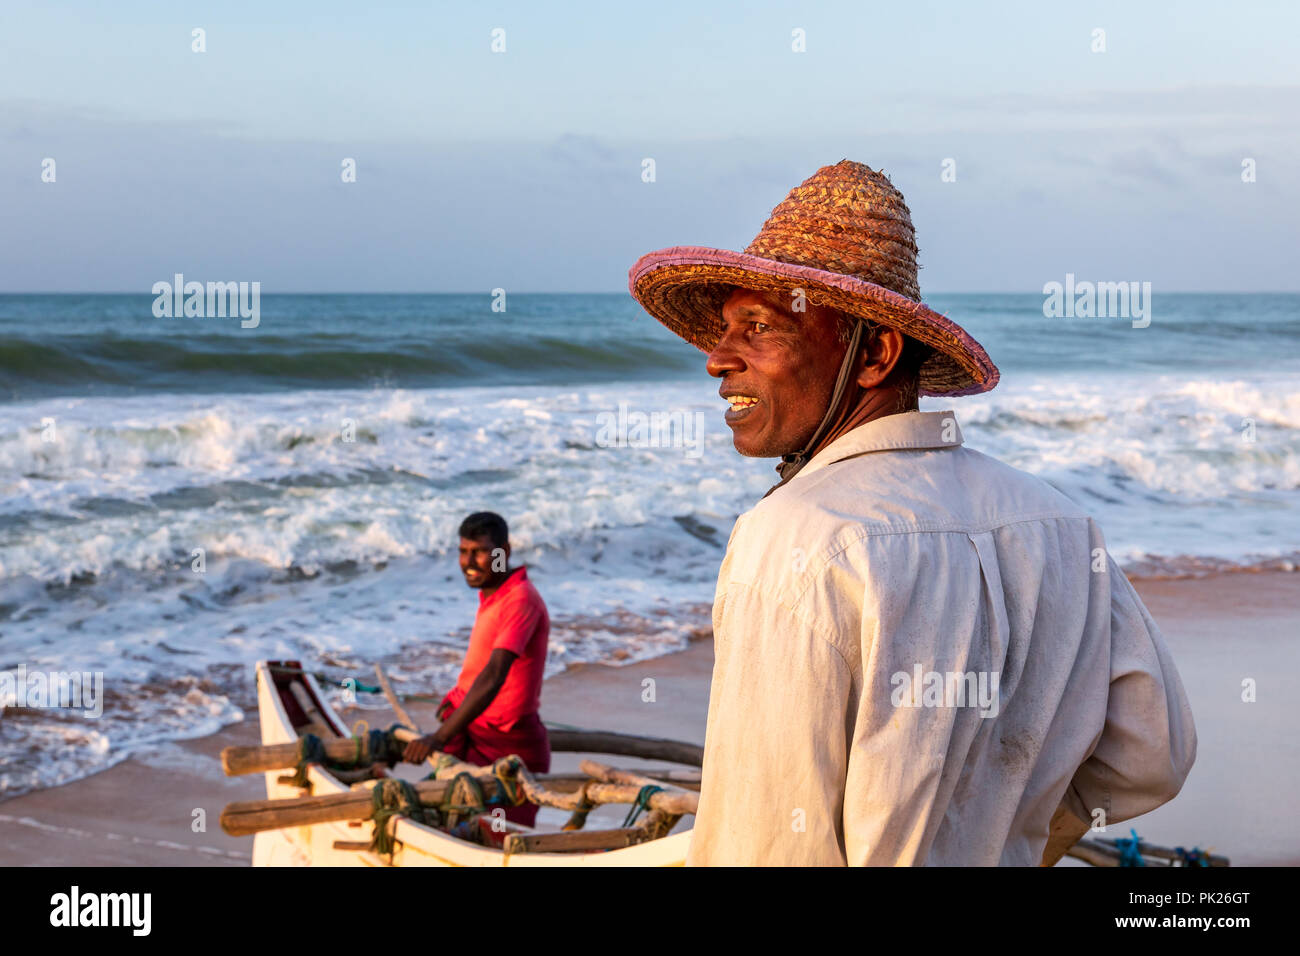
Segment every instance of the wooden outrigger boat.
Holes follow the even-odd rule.
[[[253,866],[335,865],[340,866],[683,866],[691,831],[667,832],[695,806],[699,785],[699,770],[618,770],[585,760],[582,774],[540,774],[520,782],[535,801],[576,811],[569,830],[547,832],[513,824],[490,812],[444,815],[435,827],[398,814],[377,823],[371,818],[373,789],[396,781],[381,767],[341,770],[321,762],[302,763],[303,741],[313,734],[327,751],[363,751],[362,738],[354,738],[330,705],[314,677],[295,662],[260,662],[256,669],[262,748],[227,748],[222,757],[228,774],[265,769],[268,800],[230,804],[222,814],[222,828],[234,835],[254,834]],[[625,755],[699,766],[703,748],[687,743],[626,735],[551,728],[552,751]],[[481,791],[498,792],[494,768],[459,764],[444,755],[439,780],[414,784],[423,805],[445,807],[460,777],[473,773]],[[638,802],[646,811],[641,825],[601,831],[581,830],[586,813],[599,803]],[[284,774],[297,764],[302,770],[297,781]],[[279,755],[275,769],[266,769],[269,752]],[[386,831],[375,841],[377,826]]]
[[[581,762],[582,773],[529,774],[516,757],[478,768],[441,754],[430,759],[436,772],[420,784],[402,783],[369,757],[377,733],[354,737],[325,698],[314,676],[295,662],[260,662],[256,668],[262,747],[228,747],[222,756],[227,774],[265,772],[268,800],[229,804],[221,815],[222,828],[231,835],[254,835],[253,866],[333,865],[338,866],[679,866],[685,863],[691,831],[671,832],[676,823],[695,812],[700,782],[699,770],[619,770],[588,760]],[[678,741],[548,726],[553,751],[621,755],[700,767],[703,748]],[[1094,866],[1228,866],[1228,859],[1199,849],[1166,848],[1140,841],[1134,832],[1133,839],[1084,839],[1066,854]],[[564,831],[541,831],[505,821],[497,809],[504,794],[574,813]],[[618,829],[582,830],[588,813],[606,803],[630,804],[648,812],[637,826],[635,810]],[[376,669],[391,706],[407,726],[389,732],[400,741],[412,739],[419,733],[381,671]],[[411,816],[392,809],[399,802]],[[417,822],[428,807],[432,818]],[[349,762],[365,765],[343,770]]]

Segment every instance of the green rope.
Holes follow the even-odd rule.
[[[382,694],[382,688],[365,684],[352,678],[346,678],[342,680],[333,679],[323,672],[314,672],[313,676],[320,682],[343,689],[349,689],[359,693]]]
[[[350,763],[339,762],[331,762],[330,766],[335,769],[348,770],[375,763],[382,763],[391,767],[401,758],[405,746],[393,735],[397,724],[387,730],[371,730],[367,734],[354,736],[355,753]]]
[[[372,790],[372,818],[374,825],[371,850],[379,854],[389,856],[390,863],[395,849],[396,840],[388,825],[394,816],[407,817],[425,825],[438,826],[438,811],[422,806],[418,792],[412,783],[400,778],[390,777],[380,780]]]
[[[451,784],[443,801],[438,807],[450,832],[466,840],[476,840],[476,836],[465,826],[469,821],[492,808],[516,806],[526,802],[527,798],[517,775],[523,763],[516,754],[497,759],[491,766],[497,787],[491,796],[487,796],[481,781],[470,772],[463,771],[451,777]],[[440,754],[438,767],[426,776],[425,780],[447,779],[438,775],[445,767],[462,763],[458,759],[446,754]]]
[[[313,676],[320,682],[330,686],[361,693],[379,695],[384,692],[381,687],[367,684],[350,677],[339,680],[331,677],[323,672],[313,672]],[[427,702],[437,702],[442,700],[442,695],[418,694],[400,694],[400,699],[408,701]]]
[[[298,739],[298,752],[295,767],[295,772],[289,780],[290,785],[304,790],[308,785],[308,765],[313,764],[324,764],[327,759],[323,741],[316,735],[308,733]]]
[[[308,768],[312,763],[334,770],[349,770],[375,763],[382,763],[390,767],[401,759],[405,744],[396,739],[394,731],[398,724],[387,730],[371,730],[367,734],[354,736],[355,753],[350,762],[331,760],[327,755],[323,741],[316,735],[308,733],[299,738],[295,771],[288,783],[304,790],[308,785]]]
[[[630,809],[623,823],[623,828],[629,828],[633,826],[642,811],[649,809],[649,800],[654,793],[661,792],[665,788],[655,785],[645,785],[639,791],[636,800]]]
[[[394,724],[386,730],[382,731],[375,730],[369,732],[369,747],[370,761],[383,763],[390,767],[402,759],[406,744],[396,738],[395,733],[400,724]]]
[[[483,788],[477,779],[470,772],[461,772],[454,777],[445,799],[439,809],[447,816],[447,826],[453,826],[461,816],[474,816],[484,811],[487,805]],[[457,794],[463,794],[472,802],[457,802]]]
[[[437,751],[426,760],[426,766],[431,760],[433,769],[425,779],[431,780],[438,779],[446,779],[440,776],[447,768],[460,764],[464,762],[451,755],[444,752]]]

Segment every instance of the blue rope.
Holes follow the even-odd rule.
[[[1177,854],[1182,866],[1186,867],[1190,866],[1205,867],[1209,867],[1208,855],[1207,851],[1203,851],[1199,847],[1195,847],[1190,851],[1186,851],[1181,846],[1174,849]]]
[[[1120,853],[1120,860],[1118,865],[1122,867],[1141,867],[1145,865],[1139,849],[1140,840],[1135,829],[1131,829],[1132,838],[1118,838],[1115,842],[1116,846]]]

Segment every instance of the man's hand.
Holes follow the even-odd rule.
[[[438,733],[432,733],[408,742],[403,753],[403,759],[408,762],[419,764],[424,762],[434,750],[441,750],[445,743]]]
[[[439,717],[446,715],[446,720],[436,732],[409,742],[403,752],[403,760],[414,763],[423,763],[431,752],[444,749],[447,743],[466,731],[472,721],[480,715],[496,696],[503,685],[517,654],[504,648],[497,648],[492,651],[488,662],[475,679],[459,706],[452,708],[446,700],[439,708]]]

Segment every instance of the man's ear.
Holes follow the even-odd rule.
[[[863,358],[857,380],[860,387],[867,389],[879,387],[888,379],[901,358],[904,346],[904,337],[898,330],[880,325],[863,348]]]

